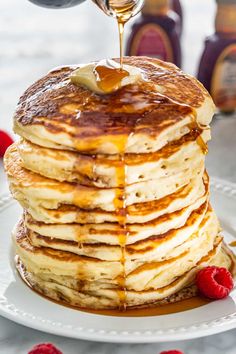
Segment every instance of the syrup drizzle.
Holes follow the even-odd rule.
[[[93,0],[107,15],[115,17],[117,21],[119,34],[120,59],[120,69],[124,68],[123,67],[123,41],[124,27],[125,25],[131,17],[135,16],[141,9],[144,2],[144,0],[106,0],[108,1],[100,0]]]
[[[190,131],[194,133],[194,132],[199,134],[196,140],[197,143],[201,149],[204,155],[205,153],[205,156],[208,152],[208,146],[206,142],[202,139],[201,134],[205,128],[201,127],[197,121],[197,113],[195,109],[190,106],[186,104],[184,104],[170,97],[160,93],[159,91],[158,94],[161,98],[167,99],[171,102],[179,106],[186,107],[190,108],[192,110],[193,118],[192,122],[188,124],[188,127]],[[149,83],[150,89],[155,91],[155,85],[154,85],[151,83]],[[145,84],[148,85],[148,83]]]
[[[119,18],[117,19],[118,25],[119,37],[120,53],[120,68],[122,71],[123,67],[123,43],[124,31],[124,27],[125,23],[121,20]]]
[[[129,76],[129,72],[121,68],[115,68],[114,66],[110,65],[109,61],[106,61],[104,65],[99,64],[95,67],[94,72],[95,72],[96,80],[98,86],[103,92],[108,93],[112,91],[117,88],[119,88],[121,83],[122,79],[128,76]]]
[[[208,147],[207,145],[201,136],[201,134],[203,130],[198,124],[195,117],[195,119],[192,123],[188,124],[188,129],[189,127],[190,131],[199,133],[198,137],[196,139],[197,144],[198,144],[202,151],[205,156],[208,152]]]
[[[120,56],[120,67],[122,70],[123,66],[123,41],[124,27],[130,18],[134,16],[137,12],[137,6],[143,2],[139,0],[118,0],[120,1],[115,0],[111,0],[109,1],[108,2],[108,6],[114,14],[117,20],[119,34]]]
[[[123,47],[124,27],[127,21],[132,17],[134,13],[134,8],[137,2],[133,1],[124,2],[124,4],[117,4],[117,1],[108,1],[108,6],[115,14],[117,20],[119,36],[120,60],[120,68],[115,68],[114,66],[110,65],[108,61],[103,65],[97,65],[95,68],[95,72],[97,83],[100,89],[107,93],[108,93],[121,86],[121,82],[123,78],[129,76],[129,72],[123,69]]]
[[[114,199],[114,204],[116,212],[117,220],[120,227],[119,234],[118,238],[121,249],[121,257],[120,261],[122,268],[122,272],[117,279],[119,289],[117,291],[117,296],[118,294],[120,304],[119,307],[121,311],[126,311],[126,247],[127,239],[129,235],[129,231],[127,227],[127,219],[126,196],[125,188],[126,184],[126,176],[125,153],[125,149],[126,143],[128,138],[123,137],[122,142],[122,150],[120,150],[119,161],[119,165],[116,169],[116,174],[117,184],[120,186],[117,189],[116,195]]]

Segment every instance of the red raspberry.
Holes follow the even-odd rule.
[[[28,353],[29,354],[63,354],[60,350],[56,348],[53,344],[49,343],[42,343],[44,344],[39,344],[34,346]]]
[[[213,266],[209,266],[199,271],[196,277],[196,284],[201,294],[208,298],[213,299],[222,299],[228,296],[230,292],[234,286],[234,282],[231,274],[226,268]]]
[[[177,350],[170,350],[168,351],[164,351],[159,354],[185,354],[181,351]]]
[[[12,138],[6,133],[4,131],[0,130],[0,157],[4,157],[3,156],[6,150],[13,142]]]

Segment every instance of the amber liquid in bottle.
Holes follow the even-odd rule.
[[[221,111],[228,113],[234,111],[236,108],[236,0],[217,0],[218,5],[215,22],[215,33],[207,38],[205,42],[205,47],[200,61],[198,73],[198,78],[210,93],[211,94],[216,105]]]
[[[126,54],[132,56],[132,55],[143,56],[156,57],[162,60],[171,62],[180,67],[181,65],[181,57],[180,36],[178,32],[179,21],[179,16],[170,9],[170,4],[168,0],[146,0],[145,4],[142,10],[141,15],[134,24],[127,44]]]

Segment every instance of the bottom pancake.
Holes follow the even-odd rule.
[[[120,309],[120,301],[118,291],[113,289],[101,289],[97,291],[92,291],[82,292],[58,283],[49,278],[44,278],[28,272],[20,259],[17,259],[17,267],[21,277],[35,291],[48,298],[61,303],[65,305],[79,308],[100,310],[107,309]],[[177,291],[171,295],[164,297],[154,291],[144,292],[127,292],[127,299],[126,308],[131,309],[160,306],[188,299],[197,295],[197,289],[194,283],[195,273],[203,266],[210,265],[221,266],[231,269],[234,265],[233,255],[228,250],[223,247],[216,256],[211,259],[207,264],[201,264],[193,270],[189,277],[185,276],[180,284],[182,287]]]
[[[16,252],[19,257],[19,262],[18,267],[22,276],[30,285],[36,291],[54,300],[63,302],[68,305],[82,308],[95,309],[119,309],[122,304],[121,299],[123,290],[120,287],[118,283],[113,280],[119,275],[120,265],[118,262],[101,262],[84,257],[80,257],[69,252],[60,252],[41,247],[33,247],[29,242],[21,227],[17,227],[13,234],[13,238],[16,248]],[[153,288],[136,290],[130,286],[125,290],[125,303],[127,308],[135,308],[161,305],[166,303],[179,301],[193,296],[197,293],[194,284],[194,280],[198,270],[208,265],[214,265],[228,268],[234,275],[235,259],[233,255],[222,242],[222,238],[217,236],[211,249],[187,270],[183,266],[183,274],[179,275],[174,278],[167,284]],[[86,273],[86,269],[89,275],[91,268],[97,268],[98,274],[94,273],[94,279],[88,279],[80,276],[80,272]],[[35,265],[30,264],[35,254],[39,256]],[[48,268],[50,262],[44,263],[46,257],[50,260],[54,273]],[[68,268],[68,274],[65,270],[63,275],[61,271],[62,267]],[[71,274],[73,269],[77,271],[76,276]],[[54,260],[58,264],[55,268]]]
[[[98,300],[96,296],[92,294],[84,294],[80,292],[77,292],[72,289],[66,289],[66,287],[51,281],[42,280],[31,273],[27,272],[24,265],[18,256],[16,258],[16,267],[21,277],[26,284],[33,290],[37,292],[41,295],[49,299],[60,303],[60,304],[86,310],[93,309],[96,311],[107,309],[114,310],[120,310],[119,303],[118,301],[116,306],[110,306],[110,302],[109,297],[100,298],[98,306],[94,307],[94,301],[97,302]],[[153,303],[136,306],[128,306],[127,309],[140,309],[166,305],[171,304],[188,299],[197,295],[197,289],[195,285],[190,285],[192,286],[186,287],[177,293],[162,300]]]

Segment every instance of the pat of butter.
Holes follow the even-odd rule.
[[[128,76],[123,78],[114,85],[113,85],[104,91],[99,84],[99,80],[96,73],[96,67],[100,67],[103,66],[112,69],[116,70],[120,68],[119,64],[112,60],[103,60],[98,63],[91,63],[82,66],[76,70],[72,72],[71,77],[71,82],[77,85],[81,86],[81,85],[86,87],[90,90],[98,94],[107,94],[116,91],[122,87],[130,84],[134,84],[143,79],[142,72],[139,68],[133,66],[127,65],[123,65],[123,70],[128,72]]]

